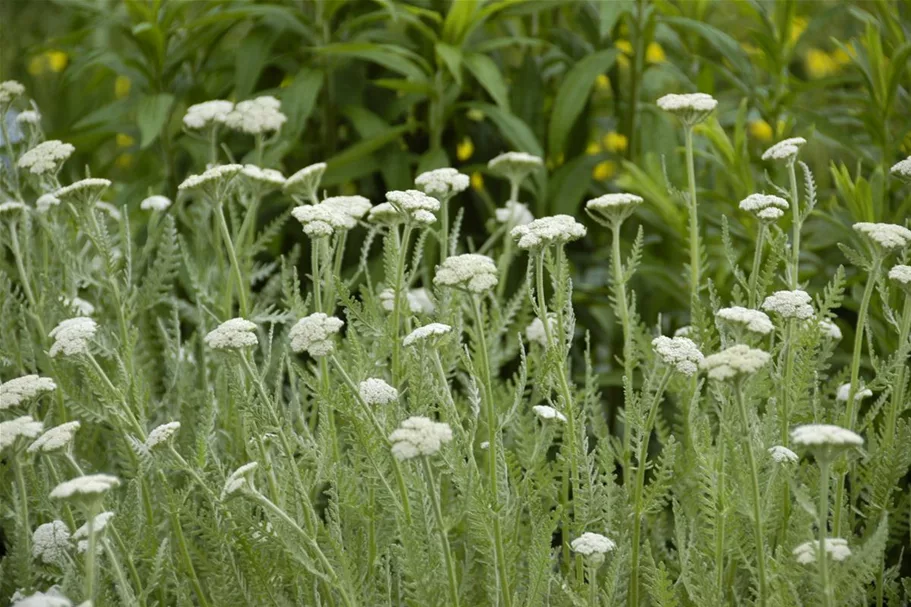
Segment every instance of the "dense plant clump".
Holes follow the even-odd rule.
[[[141,201],[139,212],[151,214],[144,234],[134,240],[134,210],[111,208],[103,199],[112,182],[90,177],[66,186],[55,177],[73,149],[60,142],[32,142],[34,147],[8,146],[18,171],[5,171],[2,225],[8,265],[0,275],[4,298],[0,438],[6,489],[1,590],[17,605],[283,604],[418,605],[862,604],[877,595],[900,601],[899,570],[889,555],[907,533],[908,498],[897,489],[911,462],[905,366],[911,343],[911,299],[904,260],[911,230],[888,223],[856,223],[857,243],[841,248],[866,275],[851,357],[843,370],[830,363],[842,330],[832,320],[845,295],[842,269],[815,296],[801,288],[797,231],[786,254],[766,249],[763,234],[782,244],[781,209],[806,217],[816,200],[812,176],[805,167],[805,196],[752,194],[739,207],[759,219],[751,273],[736,265],[736,241],[725,240],[737,286],[721,295],[704,273],[694,182],[680,196],[691,211],[690,324],[669,337],[640,317],[631,284],[644,244],[641,232],[624,258],[620,229],[649,200],[627,193],[604,194],[585,205],[596,225],[588,227],[567,214],[522,221],[514,199],[502,202],[490,239],[478,250],[459,237],[468,177],[449,167],[420,174],[414,190],[390,191],[379,205],[359,196],[327,197],[319,193],[323,164],[308,166],[288,179],[272,168],[218,162],[184,179],[175,202],[158,193]],[[572,353],[588,341],[575,317],[567,245],[603,227],[612,233],[610,296],[623,337],[623,421],[610,427],[587,351],[576,369]],[[214,100],[187,110],[187,129],[223,127],[253,134],[278,130],[284,123],[281,104],[268,96],[237,104]],[[661,98],[657,106],[681,118],[690,162],[695,127],[718,105],[705,94]],[[508,153],[490,161],[515,194],[544,164],[529,153]],[[275,260],[266,245],[291,218],[300,222],[300,243],[310,245],[310,273],[298,272],[301,246]],[[898,332],[894,353],[864,351],[864,334],[869,330]],[[267,195],[288,199],[288,210],[268,225],[258,225],[256,210]],[[355,273],[339,272],[350,232],[366,231]],[[799,141],[775,144],[766,157],[799,165]],[[865,327],[875,289],[892,324]],[[513,264],[528,268],[511,292],[498,292]],[[5,81],[6,107],[24,104],[25,90]],[[861,365],[873,358],[871,375],[860,378]]]

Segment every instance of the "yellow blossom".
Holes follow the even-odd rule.
[[[631,65],[628,56],[632,56],[634,50],[632,45],[629,40],[624,39],[620,39],[615,42],[615,48],[621,51],[617,58],[617,63],[622,68],[627,68]]]
[[[611,85],[610,80],[607,75],[603,74],[599,74],[596,79],[596,86],[597,90],[605,91],[609,91],[611,89]]]
[[[484,182],[483,175],[479,172],[472,172],[470,179],[471,187],[477,191],[484,191]]]
[[[665,61],[666,57],[664,50],[660,43],[652,41],[648,46],[646,52],[646,61],[649,63],[661,63]]]
[[[115,163],[118,168],[123,169],[128,169],[132,166],[133,162],[133,155],[129,153],[123,153],[116,157]]]
[[[485,113],[481,110],[474,108],[469,109],[466,115],[471,120],[477,122],[483,121],[486,117]]]
[[[126,97],[129,93],[131,88],[131,81],[129,77],[122,75],[116,77],[114,84],[114,89],[115,97],[119,99]]]
[[[65,52],[57,50],[50,50],[44,53],[45,58],[46,57],[48,66],[53,72],[58,73],[64,70],[68,63],[68,56]]]
[[[116,136],[116,143],[118,147],[130,147],[135,144],[135,139],[131,136],[127,134],[123,133],[118,133]]]
[[[621,153],[625,152],[628,146],[628,137],[614,131],[610,131],[604,135],[602,142],[605,149],[610,152],[615,153]]]
[[[808,50],[805,59],[805,67],[809,76],[813,79],[819,79],[824,78],[833,74],[837,71],[838,66],[834,59],[827,53],[819,49],[812,48]]]
[[[474,152],[474,145],[470,137],[466,136],[457,144],[456,153],[458,160],[464,162],[471,158]]]
[[[750,122],[748,127],[750,135],[755,139],[763,143],[770,142],[773,137],[773,133],[771,125],[767,122],[765,120],[759,119]]]
[[[617,165],[612,161],[604,161],[594,166],[592,172],[592,178],[598,181],[606,181],[613,177],[617,171]]]
[[[836,65],[840,67],[851,63],[855,52],[852,46],[847,48],[851,49],[847,52],[839,47],[832,52],[830,56]]]
[[[807,28],[808,24],[808,20],[805,17],[797,16],[791,20],[790,27],[790,34],[789,41],[791,45],[796,44],[796,43]]]
[[[594,141],[589,143],[586,149],[586,155],[597,155],[601,153],[602,149],[601,145],[598,141]]]

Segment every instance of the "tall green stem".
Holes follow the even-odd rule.
[[[29,519],[28,497],[22,467],[24,458],[14,453],[12,459],[12,465],[14,472],[20,511],[19,515],[20,519],[21,536],[24,544],[23,554],[31,555],[31,527]],[[25,581],[30,583],[30,579]]]
[[[612,235],[612,265],[616,304],[623,333],[623,354],[624,376],[625,381],[624,390],[633,390],[633,372],[632,333],[630,323],[629,306],[626,291],[626,285],[620,248],[620,232],[621,222],[616,220],[611,223]],[[624,485],[628,487],[630,482],[632,449],[631,444],[631,430],[627,421],[623,437],[623,473]]]
[[[423,468],[429,493],[431,498],[434,514],[443,550],[444,558],[447,569],[451,602],[452,607],[459,607],[459,603],[458,586],[454,562],[452,556],[441,508],[436,486],[433,477],[432,469],[429,460],[426,456],[421,456],[421,461]]]
[[[85,581],[84,579],[86,600],[90,604],[94,604],[95,596],[95,578],[96,544],[97,540],[94,525],[94,520],[98,510],[98,506],[97,502],[93,502],[87,509],[87,523],[88,542],[86,554],[85,575]]]
[[[885,431],[884,445],[886,445],[886,453],[894,441],[897,420],[903,406],[906,361],[903,357],[900,363],[893,386]],[[906,348],[911,330],[911,295],[905,295],[900,329],[898,345],[899,351]]]
[[[790,288],[793,290],[798,288],[798,284],[800,245],[800,237],[801,223],[796,175],[795,170],[795,161],[793,160],[788,163],[791,201],[791,205],[793,214],[792,227],[792,257],[790,277]]]
[[[405,226],[401,243],[398,253],[396,272],[394,279],[394,291],[392,316],[393,348],[393,356],[392,365],[394,382],[397,386],[400,380],[401,372],[401,356],[400,321],[404,296],[403,291],[405,267],[410,237],[413,228],[410,223]]]
[[[829,475],[829,460],[824,457],[819,459],[820,477],[818,515],[818,540],[817,559],[819,566],[820,584],[823,590],[824,607],[834,607],[833,588],[829,585],[828,574],[828,560],[826,548],[828,509]],[[836,531],[835,536],[839,536]]]
[[[757,288],[758,280],[761,269],[762,253],[767,229],[765,221],[759,223],[759,225],[752,267],[749,279],[749,304],[752,309],[756,306],[761,295],[757,293]]]
[[[224,213],[222,203],[218,201],[215,206],[219,227],[225,247],[227,251],[238,291],[238,296],[240,311],[240,315],[245,318],[249,315],[249,310],[247,302],[246,287],[244,282],[242,273]]]
[[[693,151],[693,128],[690,124],[684,127],[685,138],[686,160],[688,180],[689,200],[689,231],[691,306],[698,300],[701,275],[699,244],[698,217],[698,207],[696,195],[695,170]],[[695,310],[691,309],[691,319]]]

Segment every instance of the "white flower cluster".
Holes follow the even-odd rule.
[[[327,167],[327,163],[321,162],[307,166],[301,169],[286,179],[283,190],[287,194],[303,194],[315,200],[317,191],[323,175]]]
[[[37,591],[33,594],[26,597],[21,595],[18,591],[12,598],[12,607],[72,607],[72,602],[57,591],[57,585],[47,592]],[[86,601],[78,606],[81,607],[92,607]]]
[[[61,188],[54,192],[53,196],[61,201],[71,198],[78,202],[85,202],[94,203],[107,188],[111,186],[112,181],[102,178],[87,178],[75,182],[67,186]]]
[[[717,100],[707,93],[691,93],[689,94],[667,94],[657,100],[658,107],[677,116],[687,125],[692,126],[705,120],[717,106]]]
[[[837,341],[842,339],[842,333],[839,327],[833,322],[827,319],[822,319],[819,323],[819,327],[822,334],[829,339]]]
[[[35,438],[43,431],[43,423],[35,420],[30,416],[22,416],[11,420],[0,422],[0,453],[15,443],[18,438]]]
[[[191,105],[183,118],[183,124],[190,129],[202,129],[212,125],[219,125],[225,123],[229,114],[234,110],[234,103],[224,100],[211,100],[202,103]]]
[[[292,328],[289,333],[290,342],[292,350],[299,353],[305,351],[314,357],[321,357],[330,354],[334,348],[333,337],[340,331],[344,324],[342,320],[333,316],[329,316],[324,313],[314,313],[299,320]]]
[[[414,314],[424,313],[429,314],[433,313],[435,307],[428,294],[427,290],[423,288],[416,288],[405,293],[405,298],[408,304],[410,311]],[[379,296],[380,302],[384,310],[389,311],[393,311],[395,302],[394,291],[389,288],[382,290]]]
[[[178,187],[179,190],[185,190],[210,187],[229,181],[243,169],[243,166],[238,164],[227,164],[225,165],[216,165],[197,175],[191,175],[184,180]]]
[[[890,172],[896,177],[908,183],[911,183],[911,156],[898,162],[891,167]]]
[[[66,553],[71,548],[69,528],[62,520],[56,520],[38,526],[32,534],[32,556],[41,562],[62,567],[66,562]]]
[[[406,348],[416,343],[422,342],[426,340],[447,335],[451,332],[451,326],[441,323],[429,323],[431,324],[416,328],[403,339],[403,344]]]
[[[405,217],[389,202],[383,202],[371,208],[368,215],[368,220],[372,223],[384,225],[396,225],[404,222]]]
[[[253,473],[258,467],[258,462],[250,462],[240,467],[233,472],[226,481],[222,494],[222,497],[228,496],[240,490],[248,487],[252,490],[254,488],[253,481]]]
[[[799,426],[791,431],[791,438],[794,443],[803,446],[812,447],[816,446],[847,447],[862,446],[864,441],[862,437],[852,431],[842,427],[828,424],[810,424]]]
[[[793,137],[781,141],[768,148],[762,155],[762,160],[782,160],[788,162],[793,162],[798,154],[801,147],[806,144],[806,140],[802,137]]]
[[[115,515],[115,513],[110,511],[106,511],[100,513],[93,518],[92,523],[92,532],[96,534],[102,532],[106,527],[110,521]],[[89,537],[89,526],[87,521],[75,531],[72,536],[74,540],[84,539]]]
[[[532,407],[532,409],[536,416],[543,420],[553,420],[555,419],[560,422],[566,422],[567,420],[564,414],[558,411],[554,408],[546,405],[536,405]]]
[[[738,344],[719,352],[706,357],[701,364],[701,368],[707,372],[709,378],[721,381],[755,373],[770,361],[770,355],[762,350],[754,349],[742,344]]]
[[[429,225],[437,221],[434,213],[440,210],[440,201],[418,190],[407,190],[405,191],[391,191],[386,193],[386,199],[399,213],[403,214],[406,219],[410,219],[421,225]]]
[[[477,254],[464,254],[446,258],[438,268],[434,277],[434,285],[462,289],[477,294],[483,293],[493,288],[498,283],[497,268],[493,260],[489,257]]]
[[[863,234],[876,244],[887,250],[894,250],[906,248],[911,242],[911,230],[902,226],[893,224],[881,223],[858,222],[853,225],[853,229],[859,233]]]
[[[236,350],[255,346],[259,343],[256,331],[257,327],[255,323],[242,318],[235,318],[224,322],[206,335],[203,340],[210,348],[222,350]]]
[[[846,403],[850,397],[851,383],[844,383],[836,390],[836,401],[839,402]],[[858,402],[873,396],[873,392],[867,388],[859,389],[854,396],[854,400]]]
[[[315,205],[304,205],[295,207],[292,211],[292,215],[301,223],[304,233],[311,238],[320,238],[330,236],[334,233],[352,229],[357,225],[356,219],[339,208],[322,204]]]
[[[240,173],[249,180],[261,186],[272,188],[280,188],[284,185],[286,180],[284,176],[280,171],[273,169],[260,167],[252,164],[247,164],[241,169]]]
[[[390,434],[389,439],[393,444],[391,450],[393,456],[400,461],[411,459],[420,456],[430,456],[436,454],[444,443],[450,442],[452,438],[452,432],[449,424],[433,421],[427,417],[415,416],[402,421],[399,428]]]
[[[271,96],[261,96],[254,99],[240,102],[226,116],[224,120],[225,125],[232,129],[253,135],[264,134],[270,132],[278,131],[287,120],[287,116],[280,111],[281,105],[279,100]]]
[[[568,215],[558,215],[537,219],[528,224],[516,226],[510,233],[512,237],[518,241],[518,247],[525,250],[532,250],[554,245],[560,245],[576,240],[585,236],[587,232],[586,227]]]
[[[894,281],[903,286],[907,286],[911,285],[911,266],[905,265],[896,265],[891,268],[888,274],[889,279]]]
[[[49,140],[40,143],[33,148],[25,152],[19,159],[17,163],[18,167],[26,170],[35,175],[56,174],[64,162],[76,151],[73,145],[56,140]]]
[[[812,299],[809,294],[802,290],[782,290],[774,293],[766,298],[761,305],[762,309],[779,315],[783,318],[788,319],[806,320],[814,316],[814,312],[810,303]]]
[[[118,478],[114,476],[105,474],[93,474],[78,477],[61,483],[54,488],[50,493],[50,497],[56,499],[65,499],[76,496],[95,497],[102,495],[113,488],[119,486],[120,482]]]
[[[609,193],[590,200],[586,204],[586,210],[593,218],[600,222],[609,224],[615,221],[623,221],[632,213],[635,208],[644,202],[642,197],[631,193]]]
[[[25,93],[25,87],[17,81],[13,80],[8,80],[6,81],[0,82],[0,105],[6,104],[17,98]]]
[[[163,424],[156,427],[149,433],[145,442],[145,447],[150,450],[155,448],[160,445],[167,443],[179,430],[181,426],[180,421],[175,421]]]
[[[535,318],[526,328],[525,333],[529,342],[536,343],[543,347],[547,347],[547,332],[543,321],[539,318]],[[556,319],[552,315],[548,315],[549,332],[554,333],[557,327]]]
[[[57,451],[66,447],[73,441],[76,432],[81,426],[80,421],[70,421],[51,428],[38,437],[27,449],[28,452],[33,453],[41,452],[48,453]]]
[[[544,166],[543,159],[534,155],[522,152],[506,152],[495,157],[488,162],[488,167],[492,172],[513,182],[520,182],[532,172],[539,169]]]
[[[0,215],[8,214],[12,215],[13,213],[22,212],[26,211],[28,208],[25,204],[17,201],[7,201],[9,202],[0,203]]]
[[[18,405],[41,394],[52,391],[56,388],[56,383],[51,379],[31,374],[10,380],[4,383],[0,384],[0,410],[7,409]]]
[[[48,353],[52,358],[62,353],[65,357],[80,354],[87,354],[89,350],[89,341],[95,337],[98,325],[94,320],[88,317],[82,316],[61,321],[48,335],[55,340]]]
[[[586,557],[597,563],[602,562],[606,554],[612,551],[616,548],[615,542],[603,535],[591,532],[586,532],[572,541],[570,546],[573,551]]]
[[[772,332],[774,327],[769,317],[764,312],[739,306],[730,307],[719,309],[716,314],[716,319],[733,325],[737,325],[753,333],[761,335],[766,335]]]
[[[91,316],[95,311],[95,306],[91,303],[79,297],[70,298],[61,296],[60,300],[63,306],[76,312],[83,316]]]
[[[95,204],[95,209],[103,212],[107,214],[110,218],[116,222],[121,221],[122,217],[121,211],[113,205],[104,201],[100,201]]]
[[[517,201],[510,200],[505,203],[504,207],[497,208],[495,211],[495,217],[497,222],[514,226],[525,225],[531,223],[535,218],[526,205]]]
[[[59,206],[60,200],[52,194],[47,193],[40,196],[36,201],[36,208],[39,213],[45,213],[53,206]]]
[[[426,194],[439,198],[449,198],[467,189],[470,184],[470,180],[468,176],[461,173],[455,168],[441,168],[421,173],[415,180],[415,185],[421,189]]]
[[[372,207],[371,202],[365,197],[358,195],[349,195],[345,196],[337,196],[325,198],[320,204],[320,206],[325,206],[345,214],[356,220],[362,219],[368,213]]]
[[[162,212],[166,210],[171,206],[172,202],[168,197],[161,195],[153,195],[144,199],[140,204],[140,208],[143,210],[148,210]]]
[[[796,463],[799,459],[798,455],[786,447],[778,445],[768,448],[768,452],[773,461],[777,463]]]
[[[755,193],[750,195],[739,203],[740,209],[751,213],[761,220],[769,222],[776,220],[783,216],[785,210],[789,209],[789,204],[785,199],[775,195]]]
[[[16,117],[17,124],[39,125],[41,121],[41,116],[39,112],[32,110],[21,111]]]
[[[693,341],[686,337],[675,337],[659,336],[652,341],[653,348],[664,364],[674,368],[680,373],[687,376],[691,376],[698,372],[699,365],[704,361],[704,356]]]
[[[368,405],[387,405],[397,400],[399,395],[397,390],[382,379],[376,378],[369,378],[359,383],[358,388],[361,399]]]
[[[848,558],[852,554],[846,540],[841,538],[825,538],[823,541],[823,549],[833,561],[843,561]],[[816,562],[819,545],[818,541],[813,540],[804,543],[798,546],[793,550],[793,554],[796,558],[797,562],[801,564],[808,564]]]

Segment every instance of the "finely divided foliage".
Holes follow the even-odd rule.
[[[863,285],[848,349],[836,319],[846,287],[842,269],[822,288],[807,278],[798,237],[817,200],[812,174],[798,159],[807,141],[797,136],[776,143],[762,156],[788,171],[790,190],[767,181],[780,195],[742,192],[721,219],[697,198],[695,137],[726,137],[713,114],[734,111],[705,93],[667,95],[656,102],[685,139],[688,191],[604,192],[583,206],[587,212],[535,217],[517,198],[548,178],[549,161],[528,152],[506,152],[488,161],[488,176],[508,182],[510,197],[468,209],[469,175],[435,164],[378,201],[355,194],[325,195],[340,181],[332,162],[278,167],[278,137],[300,110],[269,95],[191,105],[182,117],[186,136],[209,145],[209,159],[173,179],[174,192],[144,192],[122,209],[103,200],[120,186],[98,176],[60,183],[74,146],[34,134],[28,145],[8,145],[0,181],[0,290],[0,601],[21,605],[293,605],[394,606],[810,605],[901,604],[911,585],[901,578],[901,547],[907,544],[909,499],[900,489],[911,462],[906,360],[911,348],[911,268],[905,265],[911,230],[891,223],[856,223],[842,244]],[[642,232],[630,243],[623,228],[657,212],[687,225],[688,282],[672,286],[683,305],[658,318],[645,318],[637,304],[665,269],[639,273],[643,250],[663,237]],[[603,271],[581,279],[601,285],[612,314],[583,310],[574,296],[572,249],[582,242],[608,242]],[[622,348],[598,353],[586,329],[599,322],[610,326]],[[0,109],[19,103],[34,123],[21,84],[0,83]],[[486,242],[459,233],[466,212],[488,217]],[[710,230],[722,230],[728,266],[706,255],[703,239]],[[221,144],[230,132],[251,149],[235,163]],[[272,246],[282,229],[295,236],[289,250]],[[737,287],[723,293],[714,277],[732,274]],[[806,194],[797,195],[796,167],[804,169]],[[280,210],[261,226],[263,201]],[[600,392],[613,385],[623,398],[610,403]],[[885,334],[890,351],[877,351],[873,334]],[[911,174],[906,160],[891,168],[898,178]],[[482,62],[471,71],[488,87]]]

